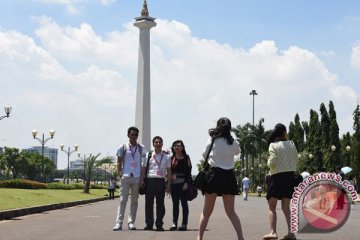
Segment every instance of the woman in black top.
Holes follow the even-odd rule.
[[[186,192],[191,176],[191,162],[189,157],[186,153],[184,143],[180,140],[175,140],[171,148],[172,152],[171,163],[171,194],[173,205],[173,224],[170,228],[170,232],[178,229],[180,231],[186,231],[187,227],[189,211],[188,204],[186,196]],[[182,225],[178,228],[177,224],[179,215],[179,201],[181,202],[183,218],[182,221]]]

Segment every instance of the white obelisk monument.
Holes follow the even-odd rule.
[[[146,149],[150,150],[152,145],[151,142],[151,105],[150,82],[150,29],[156,26],[155,18],[150,17],[149,14],[146,0],[145,0],[143,4],[143,8],[141,12],[141,17],[135,18],[134,26],[138,27],[140,31],[139,40],[138,70],[137,83],[136,107],[135,118],[135,125],[140,131],[138,141],[144,145]]]

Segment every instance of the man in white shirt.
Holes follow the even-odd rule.
[[[132,230],[136,230],[135,223],[138,205],[139,189],[139,184],[142,165],[142,160],[146,155],[146,151],[143,146],[137,143],[139,131],[136,127],[130,127],[128,130],[128,134],[129,142],[123,145],[118,149],[117,153],[118,169],[118,173],[120,178],[120,203],[117,212],[116,223],[113,229],[115,231],[122,230],[122,226],[127,202],[129,195],[129,189],[131,193],[131,199],[130,210],[128,218],[128,229]]]
[[[247,175],[242,179],[243,189],[243,195],[244,201],[247,201],[248,193],[250,186],[250,180],[247,176]]]
[[[155,225],[157,231],[164,231],[163,224],[163,218],[165,214],[165,206],[164,202],[165,196],[165,192],[170,193],[171,163],[171,159],[169,155],[162,150],[163,145],[163,141],[161,137],[157,136],[152,139],[154,150],[145,160],[144,158],[140,182],[141,187],[144,187],[145,184],[144,179],[146,175],[145,205],[145,219],[146,225],[144,230],[153,230],[154,220],[154,213],[153,209],[154,203],[154,198],[156,198],[156,216]],[[147,161],[149,161],[148,168],[147,167]]]

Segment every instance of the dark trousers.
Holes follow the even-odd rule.
[[[176,184],[171,184],[171,194],[173,206],[173,224],[177,226],[178,219],[179,215],[179,201],[181,202],[183,219],[182,220],[182,225],[187,225],[188,223],[188,219],[189,211],[188,204],[186,196],[186,191],[183,191],[183,187],[184,183],[178,183]]]
[[[109,199],[111,199],[109,200],[114,199],[114,195],[115,189],[108,189],[109,195]]]
[[[342,209],[344,208],[345,200],[345,193],[346,193],[344,189],[337,189],[337,209]]]
[[[152,227],[154,223],[154,214],[153,212],[154,198],[156,198],[156,219],[155,223],[156,227],[162,227],[163,225],[163,218],[165,214],[165,207],[164,203],[165,195],[165,180],[162,178],[147,178],[146,182],[145,205],[145,218],[146,226],[148,226]]]

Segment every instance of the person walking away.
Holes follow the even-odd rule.
[[[108,181],[108,188],[109,200],[114,200],[115,184],[114,177],[110,177],[112,178]]]
[[[171,164],[170,157],[167,153],[162,150],[163,144],[163,139],[159,136],[155,136],[152,141],[154,149],[149,155],[148,158],[143,161],[143,165],[141,174],[140,185],[143,188],[145,185],[144,178],[147,173],[146,183],[145,198],[145,221],[146,225],[144,230],[153,230],[154,220],[154,198],[156,198],[156,216],[155,225],[157,231],[164,231],[163,224],[163,220],[165,213],[165,206],[164,202],[165,196],[165,192],[170,194],[170,190]],[[147,161],[149,161],[148,169],[146,169]]]
[[[217,196],[221,196],[223,200],[225,212],[235,229],[238,240],[243,240],[242,226],[239,218],[235,211],[234,207],[235,197],[238,193],[237,183],[234,172],[234,156],[240,154],[240,147],[238,142],[231,136],[231,121],[227,118],[223,117],[218,120],[216,127],[209,130],[210,137],[203,153],[204,159],[210,150],[209,163],[211,168],[214,172],[214,176],[207,186],[202,192],[205,196],[203,209],[200,215],[198,235],[196,240],[203,240],[204,232],[214,208]],[[212,149],[209,148],[213,145]]]
[[[243,197],[244,201],[247,201],[248,199],[248,194],[250,186],[250,180],[246,174],[245,176],[242,180],[243,190]]]
[[[187,229],[189,210],[186,194],[190,180],[191,176],[191,162],[190,158],[187,154],[182,140],[176,140],[172,145],[171,149],[172,153],[171,162],[171,195],[173,206],[173,223],[169,230],[172,231],[177,230],[182,231],[186,231]],[[179,205],[179,200],[182,208],[182,224],[178,229]]]
[[[294,171],[295,173],[298,159],[298,153],[293,142],[286,139],[286,128],[282,123],[277,123],[268,140],[269,150],[269,156],[267,164],[270,169],[271,181],[266,197],[268,202],[269,209],[268,214],[270,225],[270,233],[266,234],[262,239],[278,239],[277,230],[276,231],[277,218],[276,207],[278,200],[281,200],[282,210],[285,216],[287,225],[288,233],[279,239],[286,240],[293,240],[297,237],[290,231],[290,201],[294,192],[295,180]]]
[[[137,143],[139,131],[136,127],[130,127],[128,130],[127,135],[129,139],[128,143],[124,144],[118,149],[117,154],[117,166],[118,174],[120,178],[120,201],[117,213],[115,226],[113,228],[114,231],[122,230],[123,223],[126,206],[128,200],[129,194],[129,190],[131,195],[130,212],[128,218],[128,229],[132,230],[136,230],[135,223],[138,205],[139,189],[139,185],[142,159],[146,157],[146,150],[143,145]]]
[[[341,189],[337,189],[337,209],[342,209],[344,208],[345,200],[345,196],[346,192],[342,187]],[[340,167],[336,167],[336,174],[340,176],[343,182],[345,179],[345,174],[342,172]]]

